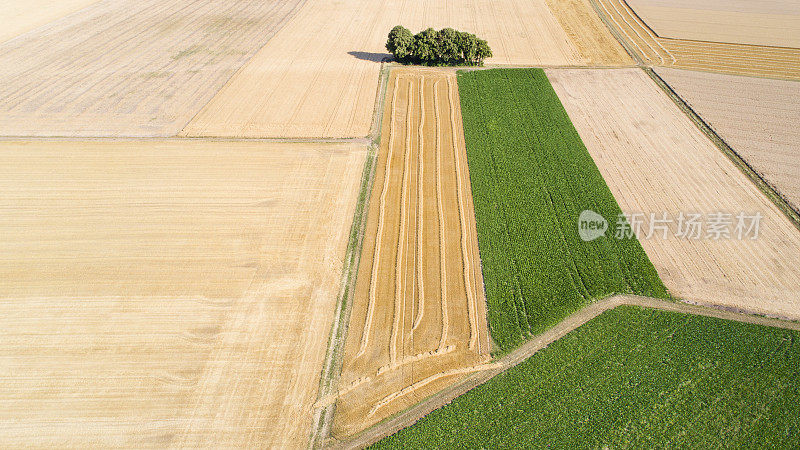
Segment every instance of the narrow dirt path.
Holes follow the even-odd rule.
[[[625,305],[637,306],[681,313],[698,315],[766,326],[790,329],[800,331],[800,323],[746,314],[738,312],[682,303],[629,295],[618,295],[597,301],[574,313],[552,328],[527,342],[515,350],[499,359],[495,363],[486,365],[487,369],[473,373],[457,383],[383,422],[378,424],[349,440],[342,442],[330,441],[327,448],[346,449],[363,448],[412,424],[433,411],[444,406],[470,390],[486,382],[495,376],[519,364],[537,352],[606,311]]]

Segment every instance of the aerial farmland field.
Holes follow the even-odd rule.
[[[346,144],[282,144],[251,142],[143,141],[135,142],[62,141],[0,142],[0,255],[0,356],[0,446],[139,447],[297,446],[307,440],[316,388],[338,291],[338,281],[365,152],[363,147]]]
[[[634,448],[672,446],[683,447],[750,446],[755,443],[778,448],[798,446],[799,406],[797,368],[800,363],[799,331],[767,327],[712,318],[623,306],[605,313],[511,369],[372,448],[490,448],[505,447]]]
[[[711,141],[707,139],[667,96],[639,69],[594,70],[590,69],[548,69],[547,75],[588,150],[623,211],[644,214],[644,230],[649,226],[650,214],[700,213],[706,215],[718,212],[733,214],[759,212],[763,217],[758,239],[680,239],[672,232],[667,239],[649,239],[640,241],[672,296],[703,303],[796,319],[800,319],[800,234],[790,221]],[[673,221],[669,225],[674,232],[678,224]]]
[[[800,154],[797,150],[800,146],[800,90],[800,83],[796,82],[662,68],[656,68],[656,73],[698,114],[714,129],[716,133],[777,190],[795,209],[800,210]]]
[[[475,33],[491,41],[494,55],[488,63],[507,65],[576,65],[589,63],[607,65],[628,65],[631,61],[607,30],[598,26],[599,20],[587,3],[577,0],[554,15],[543,0],[534,0],[522,3],[506,0],[489,3],[472,0],[458,0],[449,4],[430,2],[396,4],[387,0],[378,1],[354,0],[344,3],[332,0],[308,0],[300,12],[249,61],[180,134],[187,136],[275,137],[359,137],[368,135],[372,121],[382,58],[388,56],[384,47],[386,34],[394,25],[402,24],[416,32],[428,27],[454,27]],[[561,23],[570,25],[570,36]]]
[[[224,2],[179,0],[157,1],[120,0],[97,2],[64,19],[36,29],[0,45],[0,136],[172,136],[185,126],[251,55],[257,51],[295,10],[301,0],[258,2],[239,0]]]
[[[582,210],[590,209],[605,217],[616,218],[621,211],[541,69],[496,69],[461,73],[459,77],[473,195],[475,199],[478,239],[480,244],[492,337],[505,351],[563,320],[566,316],[596,299],[619,293],[631,293],[663,298],[668,294],[638,241],[605,239],[589,242],[580,240],[575,228]]]
[[[461,121],[456,78],[452,71],[416,69],[392,71],[384,118],[382,146],[371,198],[371,205],[344,354],[344,363],[338,392],[333,433],[337,438],[351,435],[411,405],[463,375],[480,369],[489,357],[485,304]]]
[[[800,52],[800,10],[789,0],[32,0],[6,0],[0,7],[0,448],[278,448],[451,447],[798,447],[797,333],[800,328],[800,218],[797,213]],[[657,233],[654,213],[701,216],[706,235],[679,237],[683,225],[663,219]],[[741,236],[744,215],[761,220],[741,238],[713,236],[710,226]]]
[[[702,41],[800,48],[800,4],[791,0],[627,0],[631,7],[660,37]]]
[[[737,43],[742,39],[726,39],[733,42],[725,42],[722,36],[708,36],[708,40],[694,40],[692,30],[723,30],[734,35],[747,32],[740,24],[754,24],[756,18],[752,12],[752,6],[768,2],[747,2],[751,7],[751,11],[740,13],[728,23],[717,26],[709,25],[708,17],[720,16],[713,11],[706,11],[702,15],[696,10],[686,10],[684,16],[701,21],[702,25],[684,24],[674,36],[667,38],[654,32],[651,24],[645,22],[625,0],[589,0],[594,2],[607,24],[627,46],[644,64],[756,76],[770,78],[800,80],[800,48],[790,46],[795,44],[798,34],[791,24],[787,26],[782,46],[770,45],[754,45],[750,43]],[[763,35],[775,36],[774,32],[755,27]],[[651,4],[653,0],[640,0],[639,4]],[[784,2],[784,8],[797,9]],[[666,23],[675,24],[675,20],[667,20]],[[720,2],[707,0],[707,4]]]

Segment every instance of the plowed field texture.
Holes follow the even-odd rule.
[[[489,356],[484,293],[460,113],[457,81],[453,71],[417,69],[392,70],[386,105],[377,174],[373,187],[345,352],[334,421],[333,436],[345,437],[400,411],[468,374],[482,369]]]
[[[798,27],[800,23],[800,11],[797,3],[790,0],[762,1],[726,0],[677,1],[647,0],[589,0],[618,37],[635,56],[645,64],[783,79],[800,80],[800,34]]]
[[[800,211],[800,125],[800,82],[777,80],[663,68],[657,68],[656,72],[725,142],[798,211]]]
[[[705,317],[622,306],[601,315],[518,365],[430,414],[412,426],[378,443],[374,448],[546,448],[657,448],[666,447],[689,448],[744,447],[797,448],[800,444],[800,378],[797,371],[800,366],[800,332]]]
[[[179,140],[132,142],[37,141],[1,143],[0,148],[0,442],[2,448],[273,447],[306,448],[311,427],[311,414],[327,344],[365,150],[350,144],[282,144],[258,142],[204,142]]]
[[[667,292],[637,240],[599,239],[584,243],[578,235],[578,219],[583,210],[591,210],[606,217],[618,217],[620,209],[542,70],[538,69],[494,69],[458,73],[458,77],[482,265],[488,305],[488,314],[492,337],[502,349],[509,349],[555,324],[594,299],[616,293],[630,293],[666,298]]]

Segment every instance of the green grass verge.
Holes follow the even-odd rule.
[[[520,364],[420,420],[417,424],[379,442],[375,448],[466,448],[521,447],[600,448],[648,448],[661,447],[694,448],[729,447],[796,448],[800,447],[800,345],[800,332],[704,317],[625,306],[606,312]]]
[[[664,298],[669,295],[636,238],[620,240],[608,236],[584,243],[578,235],[578,218],[582,210],[590,209],[605,217],[613,229],[620,209],[542,70],[538,69],[495,69],[459,73],[458,77],[472,190],[474,199],[480,252],[488,306],[488,317],[492,337],[504,352],[540,333],[592,301],[617,293],[627,293]]]

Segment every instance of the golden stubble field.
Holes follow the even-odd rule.
[[[800,82],[681,70],[666,68],[655,68],[656,73],[730,146],[797,210],[800,210],[800,101]]]
[[[725,73],[794,80],[800,80],[800,48],[744,44],[733,42],[723,42],[694,40],[691,33],[684,33],[687,29],[706,30],[713,28],[707,20],[700,18],[701,24],[687,24],[673,37],[659,36],[631,7],[625,0],[589,0],[595,4],[607,22],[645,64]],[[733,23],[723,25],[716,29],[724,29],[731,35],[746,34],[746,28]],[[755,16],[752,12],[742,12],[737,20],[752,24]],[[761,33],[774,36],[773,31],[761,29]],[[695,18],[703,16],[691,11],[688,15]],[[668,23],[675,23],[672,19],[668,19]],[[715,13],[707,11],[707,16]]]
[[[443,2],[391,2],[387,0],[308,0],[298,14],[246,64],[181,133],[186,136],[287,137],[362,137],[369,133],[375,106],[381,60],[388,55],[384,47],[388,30],[400,23],[415,32],[427,27],[450,27],[472,32],[488,40],[495,54],[487,64],[580,65],[584,64],[627,65],[633,62],[598,19],[587,0],[557,2],[541,0],[518,1],[455,0]]]
[[[661,37],[757,45],[800,48],[800,4],[795,0],[627,0],[640,17]]]
[[[674,296],[691,301],[795,319],[800,318],[800,234],[792,224],[718,148],[714,145],[643,71],[638,69],[593,70],[587,69],[552,69],[547,74],[578,132],[623,211],[646,214],[643,231],[649,226],[649,214],[667,212],[674,218],[679,213],[759,213],[762,217],[757,240],[709,239],[705,227],[701,239],[695,240],[675,238],[676,223],[669,224],[672,231],[667,238],[639,239],[666,286]]]
[[[311,430],[311,415],[342,273],[342,265],[366,150],[353,144],[293,144],[211,141],[64,141],[0,142],[0,315],[0,445],[4,447],[305,447]]]
[[[377,175],[374,182],[348,332],[334,420],[333,435],[338,438],[349,436],[419,401],[468,374],[488,367],[489,347],[484,294],[456,79],[453,71],[414,69],[392,70],[385,112]]]
[[[0,44],[0,136],[86,136],[90,137],[175,136],[230,78],[299,8],[302,0],[274,0],[257,2],[244,0],[118,0],[96,2],[65,18],[37,28],[17,38]]]

